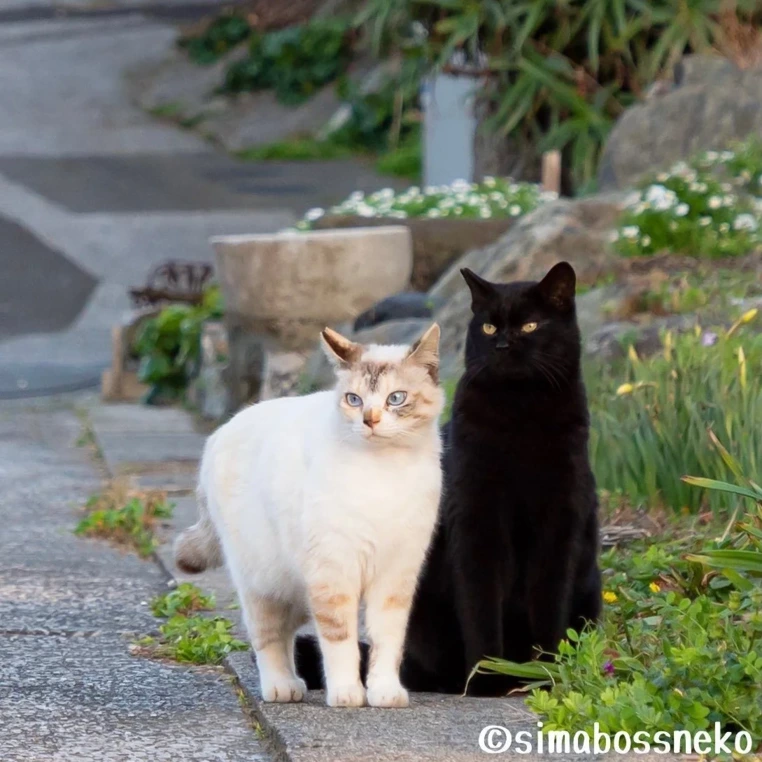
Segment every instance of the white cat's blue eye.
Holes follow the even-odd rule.
[[[403,391],[395,391],[388,396],[387,400],[387,404],[391,406],[399,406],[405,401],[407,397],[407,393]]]
[[[361,398],[357,395],[353,393],[346,393],[345,397],[347,404],[352,407],[358,407],[362,406],[363,402]]]

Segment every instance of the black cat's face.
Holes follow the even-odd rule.
[[[486,281],[467,269],[461,271],[471,291],[473,317],[469,326],[466,347],[466,369],[480,374],[484,371],[509,379],[536,379],[556,386],[579,366],[580,350],[580,337],[576,319],[575,300],[576,277],[572,267],[566,262],[554,266],[542,281],[499,284]]]

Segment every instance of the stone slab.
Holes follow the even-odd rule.
[[[220,670],[196,669],[130,656],[126,639],[109,634],[87,637],[46,637],[27,634],[0,638],[0,714],[4,728],[0,740],[0,758],[5,762],[175,762],[255,762],[269,759],[241,710],[228,676]]]
[[[191,434],[196,433],[192,418],[185,411],[175,408],[160,408],[141,405],[127,404],[96,405],[88,411],[89,422],[100,433],[128,434],[132,433],[145,434]]]
[[[104,458],[111,472],[115,474],[140,471],[143,467],[149,470],[160,464],[166,464],[169,469],[173,463],[195,463],[200,457],[205,439],[200,435],[192,433],[166,433],[110,432],[100,431],[96,428],[96,438]]]
[[[84,426],[65,403],[48,403],[32,409],[7,403],[0,405],[0,555],[3,564],[0,573],[0,761],[5,762],[128,762],[254,762],[271,758],[238,701],[229,676],[217,668],[194,668],[131,656],[129,633],[150,633],[158,626],[148,609],[149,599],[167,589],[167,578],[158,565],[118,551],[101,542],[76,537],[72,531],[79,516],[77,509],[102,482],[89,450],[75,446]]]

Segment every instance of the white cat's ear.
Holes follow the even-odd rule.
[[[440,329],[437,323],[434,323],[423,335],[420,339],[413,344],[405,360],[425,367],[434,382],[438,384],[439,370],[439,351]]]
[[[329,361],[337,368],[347,368],[360,359],[363,350],[362,345],[353,342],[330,328],[325,328],[321,333],[321,339],[322,347]]]

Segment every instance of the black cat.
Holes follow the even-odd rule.
[[[486,655],[522,662],[556,649],[568,626],[578,629],[599,617],[601,602],[596,489],[588,458],[588,413],[580,366],[581,344],[575,309],[575,273],[568,263],[559,263],[541,281],[494,285],[466,269],[462,273],[471,291],[473,316],[467,333],[465,372],[456,389],[451,420],[445,430],[445,488],[438,529],[417,591],[407,636],[401,681],[412,691],[463,692],[470,669]],[[316,643],[300,638],[297,650],[299,667],[311,687],[318,687],[321,678]],[[516,682],[481,674],[469,684],[470,695],[500,695]]]

